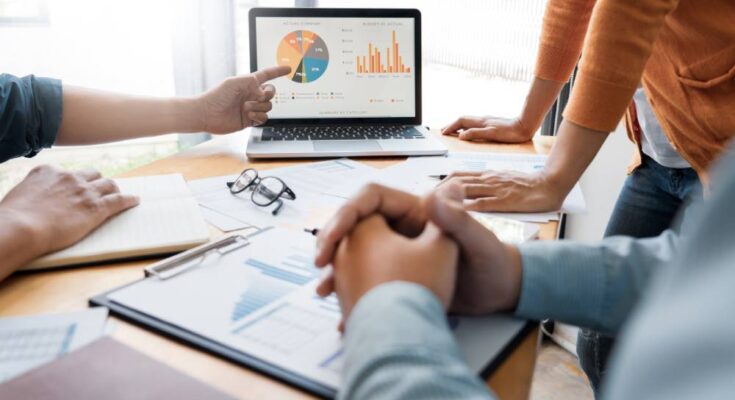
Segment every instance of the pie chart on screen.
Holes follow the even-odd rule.
[[[313,32],[306,30],[297,30],[286,35],[280,42],[277,51],[277,64],[282,66],[286,65],[291,67],[291,72],[288,78],[295,82],[302,83],[307,83],[315,81],[323,75],[327,68],[329,61],[329,54],[326,44],[323,39]]]

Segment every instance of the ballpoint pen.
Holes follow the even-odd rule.
[[[304,228],[304,232],[311,234],[314,236],[317,236],[319,232],[319,229],[317,228]]]
[[[429,178],[435,178],[433,179],[443,180],[449,176],[445,174],[441,174],[439,175],[429,175]]]

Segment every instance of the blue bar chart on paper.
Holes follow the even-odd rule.
[[[231,321],[236,322],[289,293],[297,287],[302,286],[318,277],[319,273],[309,257],[295,252],[286,256],[278,265],[253,258],[249,258],[244,262],[245,266],[257,270],[259,274],[250,286],[244,293],[233,309]]]

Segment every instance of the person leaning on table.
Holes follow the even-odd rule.
[[[42,149],[55,145],[86,145],[177,132],[192,132],[229,133],[266,121],[275,88],[264,82],[289,73],[289,67],[273,67],[250,74],[226,79],[215,88],[197,97],[183,98],[153,98],[128,96],[64,85],[59,80],[29,76],[21,78],[6,74],[0,75],[0,163],[19,156],[32,157]],[[95,170],[67,171],[47,166],[35,168],[0,201],[0,280],[31,260],[46,253],[66,247],[78,241],[110,217],[137,204],[138,198],[120,193],[112,180],[104,178]]]
[[[347,203],[318,235],[316,265],[333,264],[332,274],[317,287],[320,295],[336,292],[345,320],[345,361],[339,398],[349,399],[492,399],[487,387],[466,365],[448,326],[445,311],[475,315],[511,311],[518,317],[538,320],[550,318],[612,334],[621,333],[601,395],[607,399],[723,399],[735,396],[735,292],[734,243],[735,233],[735,147],[712,177],[712,197],[700,202],[685,218],[686,234],[680,236],[671,229],[654,238],[611,237],[594,244],[540,241],[515,246],[502,243],[464,210],[461,185],[449,184],[424,199],[373,184]]]
[[[701,197],[700,177],[706,184],[708,168],[735,132],[735,1],[728,0],[550,0],[546,7],[534,81],[520,117],[512,120],[494,118],[463,117],[444,129],[443,134],[458,134],[460,139],[511,142],[530,140],[579,60],[579,69],[554,148],[543,172],[535,175],[508,173],[465,174],[460,180],[466,187],[471,209],[483,211],[558,211],[564,198],[597,153],[609,132],[613,130],[627,109],[626,124],[628,135],[638,145],[630,171],[606,229],[605,236],[621,235],[653,237],[670,227],[677,210],[685,207],[689,197]],[[603,379],[607,357],[615,340],[598,332],[582,330],[578,339],[580,361],[596,392]]]

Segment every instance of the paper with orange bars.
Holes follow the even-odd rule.
[[[376,46],[368,42],[368,55],[356,56],[356,72],[360,74],[379,73],[411,73],[411,68],[404,65],[403,58],[400,54],[399,44],[396,40],[396,33],[392,30],[392,43],[391,47],[386,48],[384,53]]]

